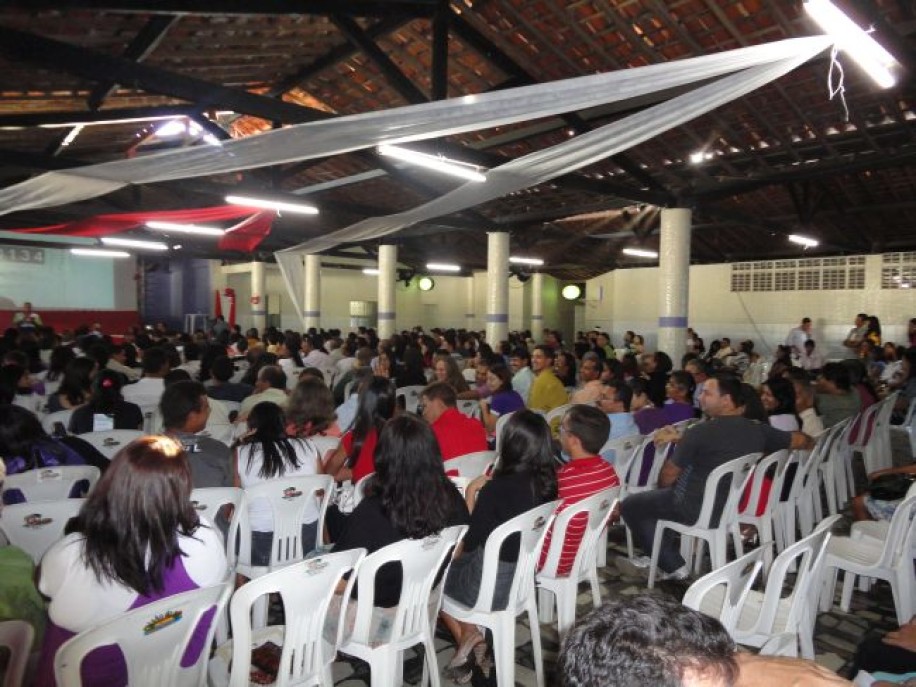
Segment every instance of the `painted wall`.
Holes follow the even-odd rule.
[[[813,320],[813,337],[828,357],[841,355],[842,343],[858,311],[877,315],[881,322],[885,341],[905,342],[906,323],[916,312],[916,294],[910,289],[880,289],[881,255],[866,256],[865,288],[857,290],[791,291],[773,292],[730,292],[732,268],[729,264],[691,266],[689,324],[708,342],[726,335],[733,340],[753,339],[757,351],[767,354],[784,341],[789,330],[807,316]],[[618,343],[624,331],[632,330],[643,335],[650,351],[657,343],[658,291],[658,267],[620,270],[602,275],[587,282],[584,324],[588,328],[600,326],[610,331]]]

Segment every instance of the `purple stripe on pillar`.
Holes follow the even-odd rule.
[[[532,315],[531,318],[533,320],[542,320],[544,319],[543,315]]]
[[[378,312],[378,320],[392,320],[396,319],[396,312]]]
[[[251,313],[252,316],[262,316],[267,314],[267,310],[252,310]]]
[[[663,317],[659,317],[658,322],[658,327],[677,328],[683,328],[687,326],[688,318],[685,316],[665,316]]]
[[[490,323],[508,323],[508,314],[487,314],[486,321]]]
[[[314,310],[312,311],[304,311],[303,316],[306,317],[318,317],[322,314],[320,310]]]

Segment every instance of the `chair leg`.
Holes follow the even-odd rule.
[[[654,535],[650,566],[649,570],[648,587],[650,589],[654,588],[655,581],[661,544],[665,528],[661,523],[657,523]]]
[[[593,605],[594,608],[599,608],[602,602],[600,586],[596,570],[589,571],[588,580],[591,590]]]
[[[545,681],[543,659],[540,632],[540,627],[537,623],[536,610],[533,605],[529,600],[528,614],[529,626],[531,638],[533,659],[535,668],[537,687],[545,687]],[[569,625],[566,629],[571,629],[574,621],[575,611],[575,600],[573,596],[571,611],[572,618],[569,621]],[[557,611],[561,621],[563,620],[562,611]],[[564,631],[561,627],[560,634],[560,640],[564,635]],[[499,682],[498,684],[515,684],[511,683]]]
[[[498,685],[507,685],[511,686],[515,684],[515,618],[508,618],[507,622],[501,618],[492,628],[495,670]],[[537,626],[536,618],[531,632],[533,641]],[[510,613],[506,611],[503,615],[508,617]]]
[[[427,684],[431,684],[431,687],[441,687],[441,682],[439,672],[435,647],[431,636],[427,636],[424,641],[423,647],[424,647],[425,658],[423,670],[423,676],[420,683],[421,687],[426,687]]]
[[[850,606],[853,589],[855,584],[856,574],[849,571],[844,571],[844,579],[842,591],[840,608],[844,613],[848,613]]]
[[[538,613],[538,618],[539,622],[547,624],[555,622],[556,616],[554,612],[554,599],[556,596],[556,606],[559,607],[560,603],[559,594],[539,586],[536,590]]]
[[[630,559],[634,558],[634,546],[632,533],[629,527],[625,525],[625,530],[627,546],[627,554]]]
[[[818,610],[824,613],[828,612],[832,609],[834,602],[837,577],[839,572],[837,568],[832,568],[824,566],[825,568],[818,606]]]
[[[566,589],[558,590],[556,599],[558,634],[561,642],[565,637],[566,633],[571,629],[575,621],[577,588],[570,579],[570,583]]]
[[[596,566],[603,567],[607,565],[608,530],[607,525],[598,538],[596,550]]]
[[[711,569],[716,570],[725,565],[727,558],[727,552],[726,533],[720,528],[711,533],[709,543],[710,549]]]

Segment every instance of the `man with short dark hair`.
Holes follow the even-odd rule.
[[[576,391],[571,395],[570,404],[586,404],[596,402],[603,392],[603,385],[600,379],[602,368],[602,362],[600,356],[592,350],[583,354],[579,367],[579,384]]]
[[[815,407],[822,420],[824,427],[828,429],[844,419],[855,416],[861,410],[861,400],[858,393],[851,388],[851,381],[848,368],[842,363],[832,362],[824,365],[815,382],[816,394]]]
[[[530,367],[530,356],[527,350],[523,347],[518,347],[512,351],[509,357],[509,366],[513,373],[512,382],[513,389],[522,397],[523,401],[527,404],[532,384],[534,380],[534,374]]]
[[[685,364],[684,368],[693,378],[695,383],[695,387],[693,395],[693,404],[695,408],[700,409],[700,397],[702,393],[704,384],[709,377],[709,368],[707,364],[698,358],[690,360]]]
[[[179,381],[170,385],[164,390],[159,406],[163,424],[164,433],[181,443],[187,453],[192,473],[192,480],[194,488],[221,487],[233,486],[233,472],[231,460],[231,452],[227,445],[209,437],[196,435],[206,427],[210,412],[210,407],[205,387],[201,383],[192,381]]]
[[[241,404],[237,421],[246,420],[252,408],[257,404],[264,401],[273,402],[285,410],[288,399],[286,388],[287,382],[286,375],[280,367],[275,365],[267,365],[260,370],[255,385],[255,393],[244,400]]]
[[[571,460],[557,471],[558,497],[563,501],[558,512],[596,493],[619,485],[619,479],[613,467],[598,454],[610,430],[610,422],[602,411],[592,406],[574,405],[566,412],[560,425],[560,443],[563,451]],[[556,574],[562,575],[570,573],[589,518],[584,513],[575,517],[568,526]],[[541,554],[539,568],[545,564],[551,541],[552,531],[548,531]]]
[[[207,389],[208,396],[213,399],[240,403],[254,392],[254,387],[240,382],[236,383],[230,381],[235,372],[233,362],[226,356],[218,356],[211,365],[210,372],[211,378],[205,385]]]
[[[426,387],[421,393],[418,411],[430,425],[439,445],[443,461],[467,454],[488,450],[486,432],[480,421],[466,416],[457,409],[457,397],[454,388],[446,382],[436,382]]]
[[[314,367],[323,370],[333,370],[334,366],[329,355],[325,352],[321,335],[315,334],[314,335],[303,337],[301,346],[303,367]]]
[[[613,380],[605,384],[597,404],[599,409],[606,414],[610,423],[609,434],[605,441],[629,436],[640,433],[639,429],[630,410],[633,391],[629,385],[621,380]]]
[[[152,347],[144,350],[142,362],[143,377],[138,381],[123,388],[122,394],[125,401],[138,405],[144,411],[158,403],[162,395],[164,387],[163,379],[170,369],[169,358],[165,350],[159,347]]]
[[[531,358],[532,368],[535,377],[532,383],[526,405],[530,409],[543,412],[547,412],[568,403],[568,395],[562,383],[554,373],[554,351],[545,345],[539,345],[534,348]]]
[[[862,341],[866,338],[868,331],[868,320],[869,316],[865,313],[860,313],[856,315],[853,327],[843,342],[843,346],[857,352]]]
[[[656,442],[678,442],[672,457],[664,463],[659,478],[659,489],[630,495],[621,502],[621,515],[633,533],[634,539],[646,555],[630,561],[636,568],[648,568],[657,522],[662,519],[685,523],[695,523],[702,508],[707,478],[714,469],[736,458],[758,452],[766,455],[782,449],[806,449],[813,446],[813,439],[799,432],[785,432],[742,416],[745,400],[741,379],[731,374],[721,373],[707,379],[701,398],[702,408],[710,419],[691,428],[681,436],[671,427],[657,431]],[[671,531],[667,529],[657,556],[661,579],[686,579],[689,573]],[[713,524],[717,523],[724,505],[726,492],[717,493],[713,511]]]

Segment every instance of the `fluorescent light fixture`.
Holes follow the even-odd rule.
[[[224,236],[225,230],[215,227],[208,227],[189,224],[183,224],[170,222],[156,221],[148,221],[145,226],[149,229],[160,231],[211,236]]]
[[[516,256],[510,256],[509,261],[510,263],[537,266],[541,266],[544,264],[544,260],[537,258],[526,257]]]
[[[186,135],[188,131],[187,121],[183,119],[174,119],[158,127],[155,131],[155,135],[161,138],[169,138]]]
[[[380,273],[378,268],[363,268],[361,273],[368,275],[379,275],[379,272]]]
[[[689,157],[690,164],[699,164],[705,161],[710,160],[714,158],[714,154],[712,152],[702,151],[696,151],[698,152],[691,153]]]
[[[227,195],[225,199],[227,203],[248,207],[269,209],[294,213],[316,215],[320,211],[314,206],[310,205],[277,201],[247,196]]]
[[[101,237],[102,244],[108,246],[116,246],[133,248],[151,250],[156,250],[163,251],[168,250],[168,245],[162,242],[148,241],[111,237]]]
[[[77,137],[81,132],[83,128],[83,125],[77,125],[68,133],[61,143],[61,147],[66,147],[70,145]]]
[[[439,156],[431,155],[389,145],[382,145],[377,148],[379,154],[390,157],[419,166],[475,182],[486,182],[486,176],[480,172],[477,166]]]
[[[653,259],[658,258],[658,253],[655,251],[637,248],[624,248],[622,251],[623,254],[634,257],[651,258]]]
[[[426,266],[427,269],[432,271],[453,272],[460,272],[462,268],[458,265],[443,263],[427,263]]]
[[[123,251],[99,249],[77,248],[69,249],[72,254],[81,256],[100,257],[123,258],[130,257],[130,253]]]
[[[561,292],[562,297],[566,300],[575,300],[581,297],[582,293],[581,287],[575,284],[569,284],[564,286]]]
[[[787,237],[789,241],[797,244],[802,246],[806,248],[819,246],[819,242],[815,239],[800,235],[792,234]]]
[[[423,276],[418,281],[418,288],[422,291],[427,292],[432,290],[435,286],[435,281],[431,278],[427,276]]]
[[[835,39],[837,48],[844,51],[882,88],[890,88],[897,82],[890,70],[897,62],[892,55],[873,39],[868,33],[853,22],[847,15],[828,0],[805,0],[804,8],[826,33]]]

